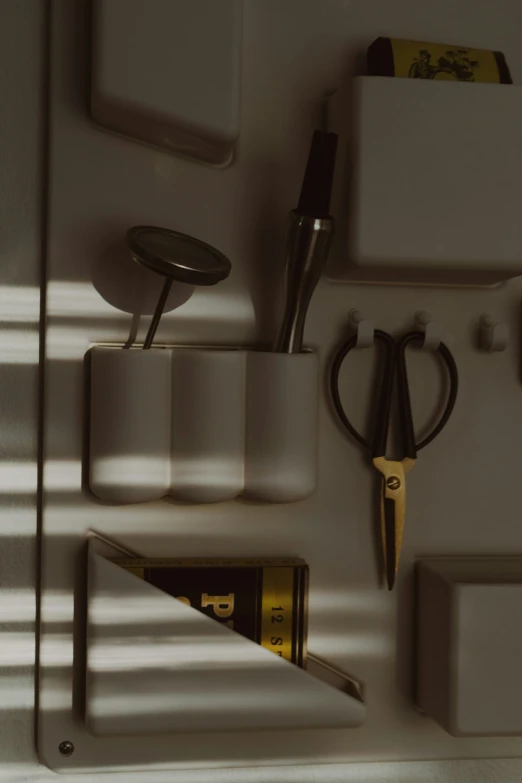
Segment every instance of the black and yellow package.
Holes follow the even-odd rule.
[[[469,48],[461,46],[380,37],[373,42],[368,49],[367,56],[368,74],[374,76],[391,76],[432,80],[454,80],[466,82],[480,82],[512,84],[512,78],[503,52]]]
[[[303,560],[294,558],[204,559],[166,559],[116,558],[113,562],[168,594],[205,614],[298,666],[306,667],[306,650],[309,568]]]

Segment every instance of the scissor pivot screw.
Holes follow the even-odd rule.
[[[399,477],[395,476],[391,476],[387,479],[386,483],[388,488],[392,490],[398,490],[401,486],[401,482]]]

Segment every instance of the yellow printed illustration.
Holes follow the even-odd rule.
[[[392,39],[395,76],[421,79],[438,80],[453,80],[471,82],[478,81],[483,82],[498,83],[499,79],[498,65],[494,53],[490,51],[472,49],[461,47],[453,47],[444,45]]]

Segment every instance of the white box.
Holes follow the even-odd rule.
[[[522,559],[500,558],[424,559],[418,563],[417,580],[417,670],[416,695],[419,708],[433,718],[449,733],[456,736],[522,735]]]
[[[331,256],[330,277],[336,280],[443,283],[491,285],[522,273],[522,224],[519,206],[522,200],[522,88],[512,85],[468,83],[381,77],[357,77],[330,99],[330,128],[340,133],[340,156],[338,160],[335,215],[338,221],[338,233]]]

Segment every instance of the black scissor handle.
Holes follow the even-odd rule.
[[[453,411],[457,398],[459,381],[457,365],[451,352],[447,346],[441,342],[438,347],[437,350],[447,368],[450,382],[448,397],[445,408],[438,422],[428,435],[415,445],[416,450],[419,451],[433,441],[440,433],[447,423]],[[410,332],[399,339],[397,356],[399,385],[402,379],[406,386],[406,392],[408,392],[408,387],[405,354],[405,350],[409,344],[414,342],[423,343],[425,335],[421,332]],[[412,423],[412,437],[414,440],[413,427]],[[410,408],[410,419],[412,422],[411,411],[411,405]]]
[[[417,342],[422,343],[424,339],[423,332],[409,332],[397,342],[389,333],[375,329],[374,338],[384,346],[384,361],[375,430],[372,443],[363,437],[355,428],[346,415],[339,395],[339,375],[341,367],[348,353],[356,347],[357,335],[353,336],[341,346],[334,358],[330,375],[330,388],[333,405],[340,420],[351,435],[364,447],[371,451],[373,457],[384,456],[389,426],[395,366],[397,370],[398,382],[398,401],[404,456],[414,459],[417,451],[429,444],[443,429],[450,417],[456,402],[458,390],[458,370],[452,354],[444,343],[440,343],[438,351],[449,372],[450,385],[447,403],[439,421],[430,433],[419,444],[415,442],[405,355],[406,348],[410,343]]]
[[[396,343],[393,337],[386,332],[379,330],[375,330],[374,335],[374,339],[382,343],[384,351],[384,358],[381,381],[381,388],[378,401],[377,413],[373,437],[373,441],[370,447],[372,452],[372,458],[385,456],[390,422],[394,377],[396,365]]]
[[[407,345],[416,340],[419,334],[422,341],[424,337],[423,333],[413,332],[407,334],[397,342],[397,383],[398,407],[400,422],[400,430],[402,439],[403,457],[416,459],[418,447],[415,442],[415,438],[407,372],[405,352]]]
[[[341,367],[347,355],[356,347],[357,335],[353,335],[348,341],[341,346],[334,358],[330,375],[330,387],[333,404],[339,418],[345,427],[356,440],[365,448],[373,452],[378,441],[380,446],[384,440],[384,450],[385,448],[390,416],[394,374],[396,344],[394,338],[386,332],[379,330],[374,330],[374,339],[383,344],[385,351],[381,390],[379,396],[378,411],[373,444],[361,435],[352,424],[346,415],[339,395],[339,375]]]

